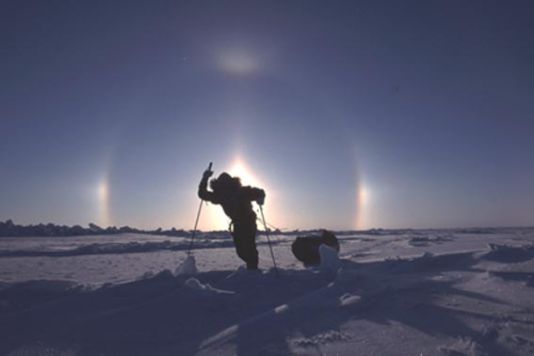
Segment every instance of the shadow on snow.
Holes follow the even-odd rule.
[[[424,255],[418,258],[379,261],[360,264],[345,260],[342,269],[335,279],[309,270],[283,270],[281,278],[276,278],[272,272],[263,274],[239,273],[228,278],[231,271],[212,271],[194,276],[202,283],[234,294],[191,289],[185,286],[186,276],[175,277],[168,270],[148,279],[91,290],[85,289],[68,282],[54,281],[36,281],[16,284],[0,290],[0,332],[3,336],[0,342],[0,355],[38,345],[72,351],[80,355],[109,354],[117,355],[202,354],[230,353],[239,355],[262,354],[292,354],[289,337],[298,335],[308,339],[332,329],[341,332],[345,323],[362,320],[385,325],[397,322],[431,336],[469,337],[482,346],[489,355],[503,354],[492,333],[479,333],[464,322],[464,318],[489,319],[486,315],[439,304],[444,296],[453,296],[502,305],[502,301],[480,293],[459,289],[457,280],[444,278],[442,273],[451,271],[480,272],[475,265],[479,262],[472,253],[458,253],[444,256]]]

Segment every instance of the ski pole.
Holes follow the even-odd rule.
[[[196,217],[194,228],[191,238],[189,246],[187,251],[187,255],[190,255],[193,244],[194,238],[196,234],[198,224],[201,211],[204,201],[201,198],[200,203]],[[212,162],[210,162],[209,165],[208,170],[211,170],[212,166]]]
[[[270,251],[271,256],[272,258],[275,271],[277,277],[279,277],[279,273],[277,267],[273,251],[271,243],[268,229],[264,215],[262,207],[262,205],[259,205],[260,210],[264,226],[265,232],[267,239]]]

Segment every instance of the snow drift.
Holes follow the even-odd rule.
[[[4,284],[0,286],[0,354],[17,355],[37,354],[104,355],[306,355],[310,354],[371,355],[527,355],[534,353],[534,286],[532,282],[534,259],[531,253],[534,231],[527,234],[522,230],[521,234],[493,231],[489,234],[448,234],[446,239],[429,236],[424,245],[411,245],[413,233],[348,236],[340,239],[343,254],[326,256],[322,267],[305,269],[290,255],[290,240],[276,244],[275,251],[280,270],[279,278],[270,267],[268,250],[261,250],[263,272],[219,268],[176,275],[167,270],[147,275],[134,281],[92,288],[75,282],[43,280]],[[233,248],[215,245],[213,249],[195,250],[195,266],[210,258],[223,267],[234,257]],[[184,252],[177,251],[176,264],[184,261]],[[16,263],[19,257],[1,257]]]

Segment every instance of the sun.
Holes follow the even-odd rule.
[[[243,185],[246,186],[248,185],[258,187],[264,187],[265,190],[265,184],[258,179],[256,175],[252,171],[242,160],[238,158],[233,162],[231,166],[227,171],[230,175],[240,178]]]
[[[268,189],[266,185],[253,171],[245,162],[242,158],[237,156],[228,167],[220,172],[226,172],[235,177],[239,177],[243,186],[251,186],[261,188],[267,191]],[[230,223],[230,219],[225,215],[221,207],[217,205],[210,204],[207,210],[208,210],[209,228],[217,230],[223,230],[227,229]]]

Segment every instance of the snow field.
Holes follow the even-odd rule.
[[[12,277],[13,282],[5,281],[0,291],[0,334],[5,335],[0,342],[0,354],[15,355],[39,354],[104,355],[336,355],[532,355],[534,350],[534,230],[522,229],[469,233],[446,231],[421,231],[373,235],[357,234],[341,237],[340,260],[328,250],[322,251],[324,265],[313,269],[305,269],[288,253],[291,237],[282,237],[275,242],[275,253],[280,270],[280,277],[275,276],[267,247],[260,244],[261,273],[243,270],[231,247],[203,248],[195,251],[193,261],[182,251],[168,252],[175,258],[165,266],[154,260],[165,252],[137,253],[145,266],[151,266],[151,273],[128,274],[128,262],[121,267],[126,282],[114,283],[108,281],[117,271],[104,275],[100,284],[75,281]],[[103,256],[33,257],[0,257],[1,263],[21,259],[31,265],[41,259],[77,259],[81,268],[87,257],[95,257],[94,264],[130,254],[108,254]],[[169,272],[184,266],[178,274]],[[46,271],[34,271],[40,277]]]

